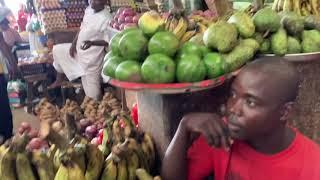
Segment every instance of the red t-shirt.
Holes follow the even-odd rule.
[[[204,179],[214,173],[215,180],[320,180],[320,150],[319,146],[298,132],[297,132],[294,140],[290,146],[282,152],[272,155],[267,155],[257,152],[248,145],[246,143],[238,141],[234,143],[230,152],[226,152],[225,150],[213,148],[208,145],[203,137],[201,137],[195,141],[188,151],[188,180],[200,180]]]

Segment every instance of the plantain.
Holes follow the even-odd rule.
[[[278,13],[279,12],[283,10],[284,1],[286,0],[279,0],[277,8]]]
[[[170,24],[173,17],[173,16],[170,15],[166,18],[165,23],[165,30],[168,31],[170,30]]]
[[[293,9],[292,4],[292,0],[284,0],[283,11],[291,11]]]
[[[127,180],[128,178],[128,176],[127,163],[125,159],[123,159],[118,163],[117,167],[118,171],[117,178],[117,180]]]
[[[103,168],[104,159],[104,155],[103,154],[96,146],[92,144],[88,144],[86,152],[86,157],[88,161],[87,164],[87,168],[85,174],[86,180],[98,180],[99,176],[100,178],[102,168]]]
[[[140,167],[144,168],[148,170],[149,168],[147,157],[143,154],[145,153],[143,152],[141,147],[135,139],[131,138],[130,138],[126,140],[130,142],[129,143],[128,146],[129,150],[134,151],[138,156],[140,164]]]
[[[55,176],[54,180],[86,180],[86,179],[83,172],[79,166],[75,163],[71,161],[70,162],[64,163],[61,164],[58,171]]]
[[[310,0],[311,5],[313,14],[318,15],[320,15],[320,11],[319,13],[320,7],[320,2],[317,0]]]
[[[144,169],[137,169],[136,172],[136,174],[139,180],[153,180],[153,177]]]
[[[163,179],[159,176],[157,176],[152,179],[154,180],[161,180]]]
[[[135,180],[136,178],[136,169],[138,169],[140,165],[139,160],[139,158],[135,151],[132,151],[128,157],[127,158],[127,162],[128,176],[128,180]]]
[[[28,155],[24,152],[20,152],[22,153],[18,153],[16,157],[16,166],[17,178],[20,180],[36,180],[35,174],[34,174],[32,169],[31,162],[29,160]]]
[[[3,155],[0,162],[0,179],[3,180],[16,180],[15,167],[15,153],[13,151],[12,147],[8,147],[3,153]]]
[[[197,32],[197,30],[190,30],[192,31],[187,31],[182,37],[180,41],[181,44],[183,44],[191,39]]]
[[[107,159],[106,161],[106,165],[103,171],[101,178],[101,180],[117,180],[117,172],[118,174],[117,164],[113,161],[115,160],[110,159],[109,162]]]
[[[151,169],[152,167],[155,163],[156,158],[156,154],[154,145],[153,141],[151,137],[148,133],[144,133],[144,137],[143,141],[146,145],[149,150],[150,157],[150,161],[151,161],[150,163]]]
[[[77,164],[80,168],[82,171],[83,172],[87,171],[86,170],[85,153],[86,155],[86,145],[82,144],[77,144],[71,149],[70,150],[71,160]]]
[[[39,178],[39,180],[53,180],[55,176],[54,175],[54,167],[52,162],[50,161],[45,152],[39,151],[36,151],[32,152],[32,163],[36,168]]]
[[[188,25],[186,19],[185,21],[185,17],[184,19],[183,17],[179,19],[178,24],[174,30],[173,29],[173,33],[177,36],[177,38],[180,40],[187,30]]]
[[[300,0],[293,0],[293,11],[300,15],[301,15],[301,4]]]
[[[178,19],[177,21],[176,17],[173,16],[170,22],[169,29],[170,32],[173,32],[175,28],[176,28],[178,24]]]
[[[273,10],[276,11],[277,11],[278,3],[279,5],[279,0],[274,0],[272,7]]]
[[[53,161],[53,165],[55,172],[57,172],[61,164],[60,159],[60,151],[61,150],[57,149],[54,155]]]

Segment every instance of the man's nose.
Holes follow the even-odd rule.
[[[230,112],[231,113],[232,113],[238,116],[240,116],[242,113],[242,104],[243,104],[241,99],[240,98],[235,100],[234,101],[233,105],[232,103],[229,110]]]

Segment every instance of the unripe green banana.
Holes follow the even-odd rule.
[[[88,144],[86,152],[86,157],[88,161],[87,163],[87,167],[85,175],[86,180],[98,180],[99,176],[100,178],[102,168],[103,168],[104,159],[104,155],[102,153],[96,146],[92,144]]]
[[[84,173],[79,166],[75,163],[71,161],[65,165],[62,163],[59,168],[59,169],[54,179],[55,180],[86,180],[85,176],[84,178]]]
[[[138,169],[140,164],[139,163],[139,158],[135,151],[134,151],[129,155],[130,156],[126,158],[128,159],[127,162],[128,176],[128,180],[135,180],[136,178],[136,169]]]
[[[127,162],[125,160],[121,160],[118,164],[118,173],[117,180],[127,180],[128,178]]]
[[[144,169],[137,169],[136,172],[136,174],[139,180],[153,180],[153,177]]]
[[[35,174],[34,174],[31,166],[31,162],[30,162],[26,153],[18,153],[16,157],[16,168],[17,176],[19,180],[36,180]]]
[[[3,180],[16,180],[16,175],[14,169],[15,169],[14,165],[15,159],[15,154],[12,150],[11,147],[8,147],[3,153],[3,155],[1,159],[0,166],[0,179]]]
[[[45,152],[38,151],[34,151],[32,154],[32,162],[35,167],[36,167],[38,175],[40,180],[53,180],[55,176],[54,174],[54,170],[53,163],[50,161]]]
[[[106,166],[101,177],[101,180],[117,180],[117,172],[118,174],[117,164],[111,159],[107,161],[106,162]]]

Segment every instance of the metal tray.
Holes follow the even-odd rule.
[[[234,71],[236,72],[229,73],[214,79],[205,80],[200,82],[190,83],[182,83],[154,84],[136,83],[119,81],[108,77],[102,74],[103,79],[105,83],[108,83],[116,87],[117,87],[134,91],[146,91],[153,92],[161,94],[178,94],[194,92],[210,89],[214,88],[223,84],[228,80],[235,76],[239,71]]]
[[[289,61],[296,62],[305,62],[319,60],[320,62],[320,52],[315,52],[311,53],[307,53],[293,54],[288,54],[282,57],[285,59]],[[262,57],[273,57],[277,55],[273,54],[260,54],[257,56]]]

